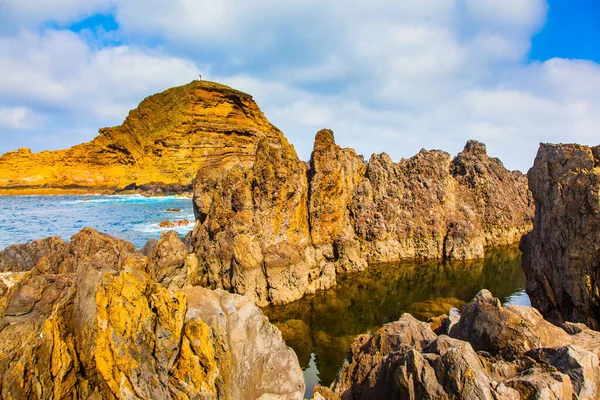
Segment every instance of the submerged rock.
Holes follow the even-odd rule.
[[[527,279],[527,291],[533,304],[551,323],[560,324],[566,321],[583,323],[594,329],[600,329],[600,146],[590,147],[572,144],[568,145],[541,144],[533,166],[528,173],[529,185],[535,200],[535,215],[533,231],[524,237],[521,243],[523,254],[523,266]]]
[[[595,339],[600,333],[582,326],[580,333],[572,335],[544,320],[536,310],[530,307],[516,306],[503,307],[488,291],[481,291],[462,311],[459,321],[449,331],[449,335],[434,333],[429,324],[417,321],[409,314],[404,314],[399,321],[386,325],[375,333],[358,336],[349,350],[346,362],[331,389],[342,399],[491,399],[596,399],[599,395],[600,373]]]
[[[187,247],[172,233],[163,236],[146,257],[137,252],[132,244],[86,228],[76,235],[63,249],[60,257],[44,257],[10,286],[0,285],[0,316],[0,387],[3,399],[44,398],[239,399],[302,399],[305,389],[301,371],[296,355],[283,341],[280,333],[248,298],[219,291],[189,286],[179,289],[189,270]]]

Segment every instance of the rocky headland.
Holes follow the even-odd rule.
[[[565,145],[542,144],[533,165],[528,174],[530,188],[535,200],[535,215],[533,231],[524,237],[521,243],[523,254],[523,268],[527,277],[527,291],[534,305],[549,320],[558,325],[566,321],[583,323],[595,329],[600,329],[600,146],[590,147],[575,144]]]
[[[41,194],[139,192],[152,195],[170,193],[191,193],[191,184],[199,167],[203,165],[211,165],[218,160],[233,160],[243,162],[248,157],[254,155],[258,141],[263,138],[282,135],[279,131],[269,123],[250,96],[223,85],[205,81],[194,81],[186,85],[173,88],[147,98],[135,109],[131,111],[121,126],[100,129],[98,136],[90,142],[82,144],[63,150],[33,153],[28,149],[20,149],[0,156],[0,195],[31,194]]]

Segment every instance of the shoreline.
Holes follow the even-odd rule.
[[[118,196],[139,195],[145,197],[166,197],[171,196],[192,199],[192,193],[182,193],[168,192],[157,194],[147,194],[146,192],[131,190],[105,189],[99,189],[97,190],[85,188],[59,189],[55,188],[15,189],[4,189],[0,188],[0,197],[29,197],[42,196],[47,197],[70,196]]]

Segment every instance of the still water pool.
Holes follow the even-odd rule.
[[[414,262],[374,265],[363,272],[340,277],[336,288],[285,306],[272,306],[264,309],[271,322],[280,329],[285,340],[297,353],[307,384],[306,398],[311,397],[314,385],[329,385],[335,378],[344,361],[345,355],[356,335],[369,332],[373,333],[386,323],[398,320],[405,311],[422,320],[447,313],[453,308],[460,308],[474,297],[477,292],[483,288],[488,289],[505,304],[529,305],[529,300],[524,291],[525,279],[520,263],[520,252],[516,247],[489,250],[484,260],[460,263],[451,263],[438,261]]]

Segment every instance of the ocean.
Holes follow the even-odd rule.
[[[93,195],[89,196],[12,196],[0,197],[0,251],[8,246],[50,236],[60,236],[66,240],[85,227],[90,227],[131,242],[140,249],[150,238],[159,238],[162,230],[174,230],[183,235],[193,229],[195,219],[191,199],[173,196],[157,197],[146,197],[139,195],[129,195],[109,196]],[[188,220],[188,225],[165,229],[158,226],[161,221]],[[181,212],[168,212],[167,208],[180,208]]]

